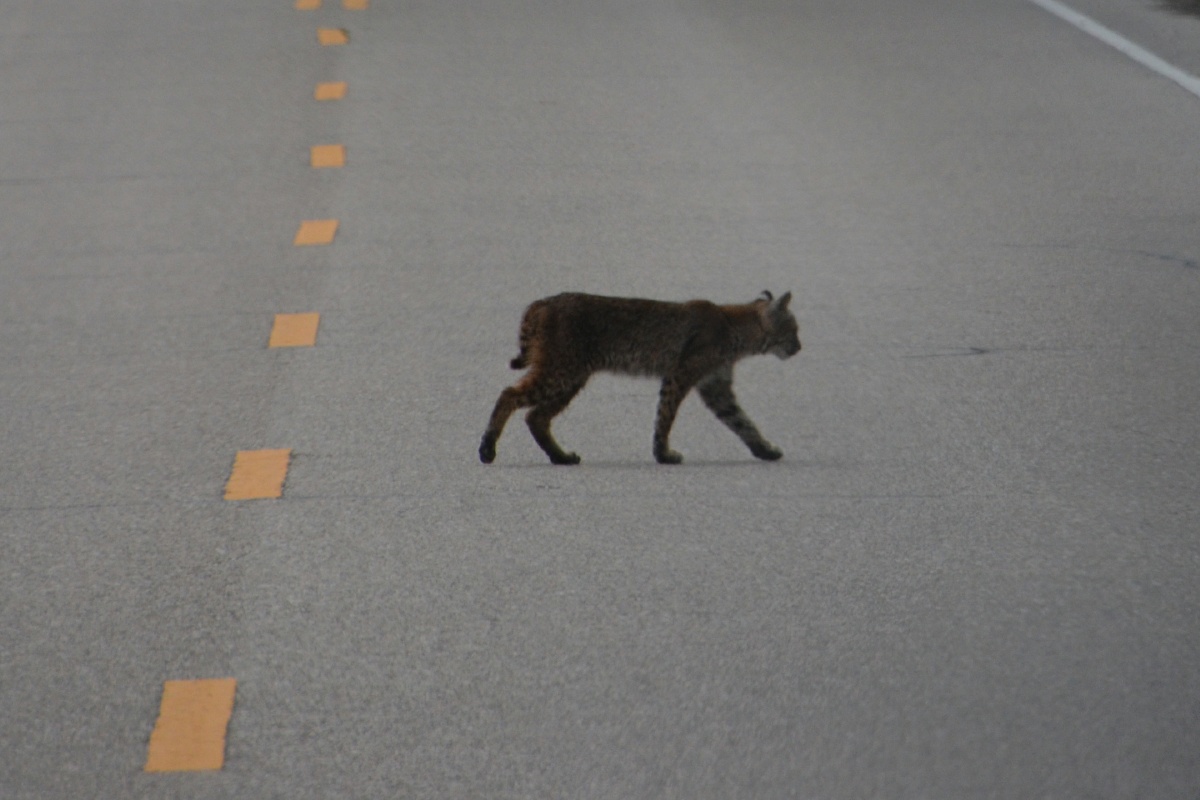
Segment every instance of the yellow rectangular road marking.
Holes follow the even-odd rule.
[[[348,86],[346,82],[323,82],[317,84],[314,93],[314,98],[319,101],[327,101],[343,99],[346,95]]]
[[[366,10],[369,5],[369,0],[343,0],[343,7],[347,10]]]
[[[178,680],[164,682],[159,715],[150,737],[147,758],[144,768],[147,772],[218,770],[223,768],[226,733],[234,702],[236,679]]]
[[[225,500],[271,499],[281,497],[283,484],[286,477],[291,453],[291,449],[267,449],[269,450],[240,451],[236,454],[230,477],[227,483],[224,496]]]
[[[338,225],[338,220],[334,219],[324,220],[306,220],[301,222],[294,239],[294,245],[298,246],[315,245],[327,245],[333,242]]]
[[[274,321],[268,344],[268,348],[297,347],[310,347],[315,345],[316,336],[319,323],[319,313],[283,313],[275,315]]]
[[[346,153],[344,145],[336,144],[332,145],[319,145],[311,147],[310,163],[313,168],[339,168],[344,166],[346,162]]]
[[[348,32],[344,29],[320,28],[317,33],[319,43],[324,46],[343,45],[349,42]]]
[[[296,0],[295,5],[295,10],[315,10],[320,8],[322,0]]]

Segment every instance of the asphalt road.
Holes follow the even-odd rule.
[[[1200,798],[1200,99],[1026,1],[508,0],[373,1],[367,10],[224,1],[20,0],[6,4],[0,46],[0,795],[4,798]],[[793,360],[753,359],[738,369],[739,399],[785,460],[759,463],[692,398],[672,437],[686,463],[659,467],[650,454],[656,385],[597,377],[555,426],[561,443],[584,457],[578,468],[552,468],[515,419],[490,467],[477,462],[476,443],[515,352],[518,316],[531,299],[566,289],[670,299],[750,300],[763,289],[793,290],[805,350]],[[238,687],[220,771],[145,773],[165,680],[236,678]],[[1200,20],[1099,0],[1075,5],[1186,69],[1199,70]],[[222,496],[237,451],[291,448],[282,498],[231,502]],[[319,312],[315,347],[267,348],[276,313]],[[301,220],[338,219],[331,245],[294,246]],[[345,167],[312,169],[310,146],[344,144]],[[346,81],[344,100],[315,101],[316,83]],[[318,27],[348,30],[346,45],[318,45]]]

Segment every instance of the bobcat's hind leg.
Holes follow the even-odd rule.
[[[564,451],[552,436],[550,429],[553,418],[562,412],[583,387],[584,381],[565,385],[552,391],[544,389],[534,403],[534,407],[527,414],[526,421],[533,438],[549,458],[552,463],[558,465],[572,465],[580,463],[580,458],[576,453]]]
[[[701,382],[697,387],[702,399],[705,404],[723,424],[736,434],[747,446],[755,457],[764,460],[777,460],[782,457],[782,452],[763,437],[754,424],[740,407],[732,390],[732,372],[728,370],[721,370]]]
[[[517,384],[506,388],[500,395],[495,405],[479,447],[479,456],[481,461],[486,464],[492,463],[496,455],[496,444],[510,416],[519,408],[528,406],[532,404],[526,387],[527,381],[523,380]]]

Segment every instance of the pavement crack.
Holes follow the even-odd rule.
[[[1133,250],[1132,253],[1156,260],[1179,265],[1187,269],[1200,269],[1200,260],[1188,258],[1172,254],[1143,250]]]

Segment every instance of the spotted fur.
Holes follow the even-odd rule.
[[[513,369],[529,368],[527,374],[499,395],[478,451],[484,464],[495,460],[497,442],[509,417],[519,408],[530,408],[525,420],[535,440],[554,464],[578,464],[580,456],[562,449],[549,431],[553,418],[564,410],[596,371],[658,378],[662,379],[653,443],[654,456],[659,463],[678,464],[683,458],[669,447],[669,434],[681,402],[695,386],[706,406],[762,460],[777,460],[783,454],[764,438],[737,403],[732,387],[734,363],[747,356],[770,353],[785,360],[801,350],[797,322],[788,308],[791,292],[775,299],[766,291],[760,298],[748,304],[718,305],[702,299],[679,303],[567,293],[535,301],[524,312],[519,335],[519,354],[509,362]]]

